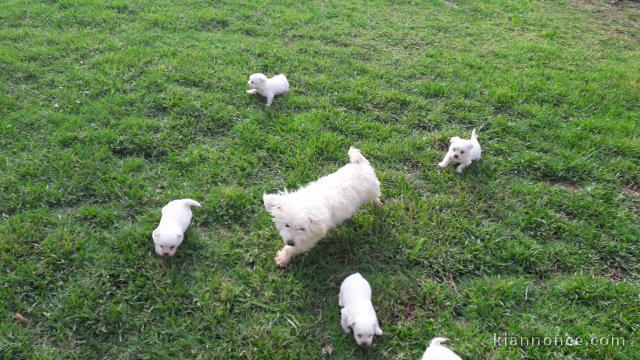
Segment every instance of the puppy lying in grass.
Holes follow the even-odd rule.
[[[267,78],[263,73],[257,73],[251,75],[248,81],[248,88],[247,93],[251,95],[255,94],[259,94],[267,99],[266,106],[271,106],[274,96],[286,93],[289,89],[289,84],[285,75],[281,74],[275,76],[271,78]]]
[[[422,357],[422,360],[463,360],[451,350],[441,344],[449,339],[446,338],[438,337],[432,339],[430,343]]]
[[[184,234],[190,224],[192,216],[191,206],[201,207],[200,203],[191,199],[181,199],[179,200],[174,200],[170,202],[162,208],[162,215],[159,226],[153,231],[152,236],[154,241],[156,254],[163,256],[174,256],[177,249],[181,244],[183,240]]]
[[[354,273],[346,278],[341,284],[339,298],[339,306],[342,307],[341,312],[341,325],[346,334],[353,330],[356,343],[360,346],[371,346],[374,334],[380,336],[383,332],[379,325],[376,314],[371,301],[371,288],[367,280],[362,277],[360,273]]]
[[[472,161],[479,160],[481,156],[481,148],[477,138],[476,130],[474,128],[470,140],[462,139],[457,136],[451,138],[449,149],[444,158],[438,165],[440,168],[446,168],[452,162],[459,164],[456,170],[460,174],[463,169],[470,165]]]
[[[337,171],[318,180],[310,183],[294,192],[283,192],[276,194],[264,194],[263,199],[265,208],[273,216],[273,221],[281,236],[284,246],[278,253],[275,259],[278,266],[286,267],[295,255],[308,251],[330,230],[355,215],[360,206],[369,202],[380,205],[380,184],[371,165],[358,149],[351,147],[348,152],[350,163],[344,166]]]

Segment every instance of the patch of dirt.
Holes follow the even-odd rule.
[[[402,317],[407,321],[411,322],[416,319],[415,309],[409,304],[401,304],[402,308],[401,309]]]
[[[619,273],[617,269],[613,268],[610,268],[605,272],[604,277],[611,280],[616,283],[620,282],[624,280],[623,276]]]
[[[408,158],[404,160],[404,163],[409,172],[415,173],[419,173],[422,171],[422,167],[420,163],[411,159]]]
[[[640,23],[636,19],[626,16],[625,10],[633,9],[638,10],[640,2],[636,1],[607,0],[602,1],[576,0],[575,3],[578,7],[603,16],[598,19],[601,26],[599,28],[603,31],[624,39],[630,42],[636,42],[637,35],[626,30],[639,29]]]
[[[549,181],[550,184],[554,186],[562,188],[569,191],[578,191],[584,188],[581,185],[572,183],[563,183],[559,182]]]
[[[446,5],[452,8],[456,8],[458,7],[456,3],[454,2],[456,1],[445,1],[445,5]]]
[[[634,187],[629,186],[627,187],[626,187],[622,190],[624,194],[634,199],[639,199],[640,197],[640,191],[639,189]]]
[[[576,0],[575,3],[580,6],[584,8],[586,8],[590,10],[597,8],[596,4],[595,6],[595,1],[583,0]]]

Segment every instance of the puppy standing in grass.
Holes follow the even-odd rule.
[[[201,207],[200,203],[191,199],[181,199],[179,200],[174,200],[170,202],[162,208],[162,215],[159,226],[153,231],[152,235],[155,246],[155,252],[161,256],[173,256],[183,240],[185,232],[190,224],[192,216],[191,206]]]
[[[251,74],[247,84],[249,89],[247,93],[251,95],[255,94],[259,94],[267,99],[266,106],[271,106],[274,96],[286,93],[289,89],[289,84],[285,75],[281,74],[275,76],[271,78],[267,78],[264,74],[261,73]]]
[[[422,360],[463,360],[451,350],[443,345],[441,344],[449,339],[437,337],[432,339],[428,347],[422,357]]]
[[[452,162],[459,164],[456,170],[460,174],[463,169],[470,165],[472,161],[479,160],[481,156],[481,148],[477,138],[476,130],[474,128],[470,140],[462,139],[457,136],[451,138],[449,149],[444,158],[438,165],[440,168],[446,168]]]
[[[308,251],[330,230],[355,215],[360,206],[369,202],[380,205],[380,184],[371,165],[358,149],[351,147],[348,152],[350,163],[344,166],[337,171],[305,186],[294,192],[282,192],[278,194],[264,194],[263,200],[266,210],[272,215],[274,223],[285,245],[278,253],[275,259],[278,266],[286,267],[295,255]]]
[[[354,273],[346,278],[341,284],[339,298],[339,306],[342,307],[341,312],[341,325],[346,334],[353,330],[356,343],[361,346],[363,345],[370,346],[372,343],[374,334],[380,336],[383,332],[379,325],[376,314],[371,301],[371,288],[367,280],[362,277],[360,273]]]

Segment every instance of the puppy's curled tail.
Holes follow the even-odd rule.
[[[362,154],[360,150],[353,147],[349,147],[348,155],[350,159],[350,163],[355,164],[369,164],[369,162]]]
[[[430,342],[429,346],[440,345],[445,342],[449,340],[448,338],[440,337],[434,337]]]
[[[477,135],[475,127],[472,131],[471,138],[473,140],[477,140],[478,136],[477,138]]]
[[[191,207],[197,207],[201,208],[202,207],[200,203],[199,202],[192,199],[183,199],[181,200],[184,205]]]

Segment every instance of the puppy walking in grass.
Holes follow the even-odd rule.
[[[278,253],[275,259],[278,266],[286,267],[295,255],[308,251],[330,230],[355,215],[360,206],[366,203],[382,204],[380,200],[380,184],[371,165],[358,149],[351,147],[348,152],[350,163],[344,166],[337,171],[305,186],[294,192],[285,191],[277,194],[264,194],[263,200],[266,210],[272,215],[273,221],[281,236],[284,246]]]
[[[481,156],[481,148],[477,138],[476,130],[474,128],[470,140],[462,139],[457,136],[451,138],[449,148],[443,160],[438,165],[439,167],[446,168],[452,162],[459,164],[456,170],[460,174],[463,169],[470,165],[472,161],[479,160]]]
[[[383,332],[379,325],[376,314],[371,301],[371,288],[367,280],[362,277],[360,273],[354,273],[346,278],[341,284],[339,298],[339,306],[342,307],[341,312],[341,325],[346,334],[353,330],[356,343],[361,346],[371,346],[374,334],[380,336]]]
[[[289,84],[285,75],[281,74],[275,76],[271,78],[267,78],[263,73],[257,73],[251,75],[247,83],[249,90],[246,90],[248,94],[252,95],[257,93],[267,99],[266,106],[271,106],[274,96],[286,93],[289,89]]]
[[[442,343],[449,340],[441,337],[437,337],[432,339],[428,347],[422,357],[422,360],[463,360],[451,350],[443,345]]]
[[[162,215],[159,226],[153,231],[152,235],[155,246],[155,252],[161,256],[173,256],[183,240],[185,232],[190,224],[192,216],[191,206],[201,207],[200,203],[191,199],[182,199],[178,200],[174,200],[170,202],[162,208]]]

